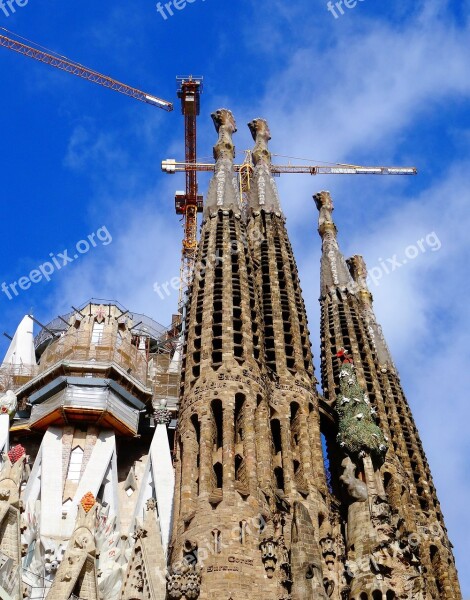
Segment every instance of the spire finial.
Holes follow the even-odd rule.
[[[235,148],[232,137],[237,130],[234,116],[230,110],[222,108],[211,114],[216,130],[219,135],[219,139],[213,149],[214,155],[214,159],[217,160],[228,158],[233,160],[235,156]]]
[[[270,166],[272,156],[268,148],[268,143],[271,139],[271,133],[267,122],[265,119],[257,118],[248,123],[249,128],[254,141],[256,142],[252,153],[253,161],[255,166],[262,162]]]
[[[233,163],[235,155],[235,148],[232,137],[237,130],[235,120],[231,111],[225,108],[221,108],[213,113],[211,116],[219,136],[216,144],[213,149],[214,157],[216,161],[214,177],[211,180],[207,196],[206,206],[204,212],[205,216],[215,216],[219,210],[226,211],[232,211],[236,216],[241,216],[241,205],[239,192],[237,184],[233,171]]]
[[[331,196],[328,191],[322,191],[313,195],[313,198],[319,212],[319,226],[318,230],[322,240],[321,277],[321,291],[322,295],[326,295],[332,288],[347,288],[353,292],[354,285],[345,260],[339,248],[337,240],[337,229],[334,223],[332,215],[334,208]]]
[[[366,264],[362,256],[355,255],[347,260],[348,266],[356,287],[356,292],[362,308],[364,316],[367,322],[372,342],[374,346],[380,366],[382,370],[390,368],[396,370],[387,344],[381,328],[376,319],[372,306],[373,300],[373,296],[368,288],[367,281],[367,277],[368,273]]]
[[[362,256],[358,255],[354,255],[346,260],[351,275],[356,285],[360,300],[366,305],[370,306],[372,305],[373,297],[367,285],[367,277],[368,273],[366,264]]]
[[[332,216],[334,209],[334,205],[329,191],[321,191],[312,196],[319,211],[319,232],[322,238],[327,232],[331,232],[332,236],[336,239],[337,229]]]
[[[271,138],[269,127],[266,119],[256,118],[247,124],[255,141],[255,145],[252,154],[253,160],[255,167],[253,175],[253,183],[251,187],[249,198],[249,207],[255,214],[262,210],[268,213],[275,213],[278,217],[282,216],[279,197],[277,187],[271,172],[271,154],[268,148],[268,143]]]

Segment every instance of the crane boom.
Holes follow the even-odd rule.
[[[313,175],[330,174],[350,175],[354,174],[381,175],[416,175],[418,170],[414,167],[384,167],[358,166],[348,165],[326,166],[292,165],[278,165],[272,164],[271,168],[272,174],[293,173],[300,173]],[[195,163],[177,162],[171,159],[162,161],[162,171],[170,174],[178,172],[204,171],[209,172],[214,171],[215,164],[209,163]],[[245,167],[245,163],[234,165],[234,171],[238,173]]]
[[[173,110],[173,104],[167,101],[120,82],[108,76],[99,73],[67,59],[63,57],[59,57],[39,49],[30,46],[1,34],[0,35],[0,45],[6,48],[14,51],[72,74],[123,94],[145,103],[161,108],[168,112]]]

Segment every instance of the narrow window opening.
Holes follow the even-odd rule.
[[[276,481],[276,485],[278,490],[284,491],[284,478],[283,469],[280,467],[276,467],[274,471]]]
[[[219,490],[223,488],[223,469],[222,464],[219,462],[213,466],[213,468],[216,481],[216,486]]]
[[[271,430],[274,448],[274,453],[277,454],[282,451],[281,430],[280,423],[278,419],[272,419],[271,422]]]

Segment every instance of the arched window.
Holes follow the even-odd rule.
[[[102,342],[104,330],[104,322],[100,323],[98,323],[95,321],[93,325],[91,344],[98,345],[100,345]]]
[[[84,452],[81,447],[77,446],[72,451],[70,457],[69,466],[67,474],[67,479],[78,483],[80,479],[80,476],[83,459]]]
[[[216,486],[219,490],[223,488],[223,468],[221,463],[217,462],[213,467],[215,477],[216,481]]]
[[[223,421],[222,402],[219,400],[214,400],[211,404],[215,427],[216,433],[215,445],[217,450],[223,446]]]
[[[276,481],[276,485],[277,489],[284,491],[284,475],[283,470],[281,467],[277,467],[274,469],[274,473]]]
[[[271,422],[271,429],[272,437],[274,448],[274,453],[277,454],[282,451],[281,432],[280,421],[277,419],[273,419]]]
[[[221,551],[221,532],[216,529],[212,531],[213,543],[214,554],[219,554]]]

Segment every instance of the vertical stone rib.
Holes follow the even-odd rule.
[[[214,428],[210,415],[207,413],[201,417],[201,433],[200,456],[200,498],[207,498],[211,492],[212,486],[212,457],[214,441],[214,436],[213,432]]]
[[[225,404],[223,408],[223,419],[224,425],[223,434],[224,438],[223,447],[223,465],[224,489],[230,492],[234,490],[235,475],[234,472],[235,446],[234,440],[235,436],[234,417],[234,406],[232,402]]]
[[[244,419],[244,430],[245,434],[244,445],[244,457],[246,464],[250,495],[256,496],[258,489],[258,483],[259,479],[258,474],[258,467],[256,457],[257,456],[256,449],[255,418],[255,410],[253,406],[245,406]]]
[[[269,408],[266,399],[260,399],[256,409],[255,418],[256,450],[258,457],[265,457],[264,461],[258,461],[258,468],[259,484],[262,490],[267,492],[272,488],[272,475],[273,471],[272,462],[272,453],[270,439],[271,437],[269,423]]]

